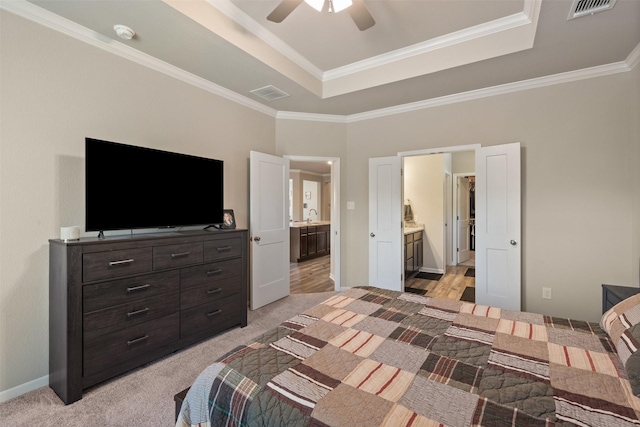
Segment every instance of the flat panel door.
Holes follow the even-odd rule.
[[[521,205],[520,143],[479,148],[476,152],[476,224],[475,228],[476,244],[476,300],[477,304],[494,306],[517,311],[521,310]]]
[[[458,257],[457,264],[462,263],[470,259],[470,189],[469,178],[459,176],[457,186],[457,225],[458,228],[457,233],[458,241],[457,250]]]
[[[374,158],[369,159],[369,284],[381,288],[393,290],[403,290],[403,261],[402,214],[401,157]]]
[[[251,267],[250,306],[253,310],[289,295],[290,288],[289,277],[289,249],[290,245],[288,216],[289,210],[288,182],[289,176],[289,160],[257,152],[250,151],[250,222],[251,244]]]

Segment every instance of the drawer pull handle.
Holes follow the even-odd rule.
[[[130,317],[146,313],[147,312],[151,309],[147,308],[142,309],[133,311],[127,313],[127,317],[131,318]]]
[[[217,309],[217,310],[207,313],[206,312],[207,317],[211,317],[216,315],[222,313],[222,309]]]
[[[229,251],[233,248],[230,246],[226,246],[224,247],[220,247],[216,248],[218,252],[222,252]]]
[[[183,252],[181,253],[177,253],[171,254],[171,258],[175,259],[176,258],[186,257],[190,255],[190,252]]]
[[[210,276],[216,274],[222,273],[223,270],[221,269],[217,269],[215,270],[210,270],[206,272],[207,276]]]
[[[149,337],[149,335],[145,335],[143,336],[132,340],[128,340],[127,342],[127,346],[130,346],[137,343],[147,340]]]
[[[218,289],[213,289],[207,290],[207,294],[211,295],[212,294],[216,294],[222,292],[222,288],[216,288]]]
[[[144,284],[146,285],[142,285],[133,287],[128,287],[126,291],[129,293],[139,291],[147,290],[151,285],[149,284]]]
[[[109,262],[108,266],[109,265],[111,267],[123,265],[130,264],[134,262],[134,259],[124,259],[126,260],[113,261]]]

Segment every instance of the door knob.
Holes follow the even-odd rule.
[[[372,231],[370,234],[370,237],[375,237],[375,235]]]
[[[516,246],[517,244],[518,243],[514,240],[510,240],[510,244],[513,246]]]
[[[255,238],[254,236],[254,241],[258,242],[262,239],[258,236],[256,236]]]

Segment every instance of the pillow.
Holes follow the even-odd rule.
[[[608,334],[626,370],[632,391],[636,396],[640,396],[640,350],[640,294],[637,294],[619,303],[606,312],[601,318],[600,325]]]

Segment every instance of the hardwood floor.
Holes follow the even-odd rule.
[[[296,263],[290,263],[290,294],[325,292],[334,290],[334,282],[329,278],[330,270],[330,255]],[[448,266],[446,272],[439,281],[415,278],[408,279],[405,283],[405,287],[427,290],[426,296],[445,298],[456,300],[460,299],[466,287],[475,287],[475,277],[464,276],[472,265]]]
[[[405,281],[405,288],[408,287],[426,290],[426,296],[438,297],[456,300],[460,299],[466,287],[475,287],[475,277],[469,277],[465,275],[470,267],[463,265],[456,266],[448,266],[446,272],[439,281],[415,278],[412,278]]]
[[[330,255],[325,256],[316,258],[296,263],[290,263],[290,293],[293,294],[334,291],[334,281],[329,277],[330,273]]]

